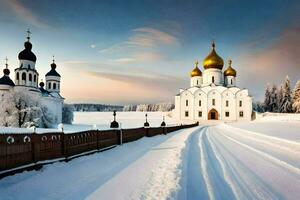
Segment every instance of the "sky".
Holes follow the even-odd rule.
[[[249,1],[231,0],[112,0],[103,1],[99,0],[72,1],[38,0],[0,0],[0,66],[4,69],[5,59],[7,55],[12,79],[14,78],[13,69],[18,66],[18,53],[24,49],[23,45],[26,35],[26,30],[30,27],[33,50],[37,57],[36,67],[42,79],[49,70],[53,54],[57,64],[57,71],[62,75],[61,86],[61,93],[69,103],[85,103],[126,104],[172,102],[179,89],[189,87],[189,74],[198,59],[200,64],[211,50],[211,42],[215,40],[217,53],[224,59],[226,69],[227,59],[232,59],[232,65],[237,71],[237,85],[242,88],[247,88],[255,101],[262,100],[264,93],[264,89],[268,83],[280,85],[288,74],[293,84],[300,78],[300,1],[268,0],[253,0]],[[199,69],[203,71],[202,63]]]

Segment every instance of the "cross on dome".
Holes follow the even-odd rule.
[[[29,42],[30,39],[30,34],[32,34],[29,28],[28,28],[26,32],[27,32],[27,38]]]
[[[5,60],[5,64],[7,70],[8,67],[8,58],[6,56],[4,60]]]

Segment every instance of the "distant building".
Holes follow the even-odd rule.
[[[50,112],[51,111],[55,118],[56,123],[62,123],[62,110],[64,99],[60,94],[60,89],[61,87],[60,82],[61,76],[56,70],[56,65],[54,59],[49,72],[45,76],[46,83],[42,82],[38,83],[39,78],[39,74],[35,66],[37,59],[36,55],[32,51],[32,45],[30,41],[29,30],[27,40],[24,44],[25,49],[20,52],[18,56],[19,62],[19,66],[15,70],[15,79],[14,83],[9,77],[10,71],[7,62],[4,71],[3,69],[4,74],[2,78],[0,78],[0,95],[1,95],[7,92],[16,91],[26,91],[30,94],[35,95],[40,99],[42,104],[48,108]]]
[[[214,43],[212,43],[212,49],[209,55],[204,59],[203,64],[204,69],[203,74],[198,67],[198,62],[196,62],[195,68],[191,71],[190,88],[186,89],[180,89],[180,93],[175,96],[175,107],[174,114],[177,119],[198,121],[203,120],[222,120],[226,121],[243,120],[251,120],[252,108],[252,98],[249,94],[247,89],[241,89],[236,86],[236,70],[233,69],[231,60],[228,61],[228,65],[226,70],[222,72],[224,63],[223,60],[216,52]]]

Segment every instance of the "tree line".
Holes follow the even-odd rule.
[[[279,86],[278,86],[274,84],[271,86],[268,84],[265,90],[264,102],[258,102],[254,103],[253,108],[255,111],[260,112],[265,112],[286,113],[300,113],[300,80],[298,80],[296,84],[292,90],[289,77],[287,76],[283,84]]]

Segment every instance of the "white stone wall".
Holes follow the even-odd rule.
[[[202,76],[193,76],[195,77],[191,77],[190,82],[190,86],[193,87],[198,86],[198,87],[202,85],[203,81]]]
[[[217,85],[224,85],[224,82],[222,70],[218,69],[206,69],[205,71],[204,69],[203,76],[203,86],[205,86],[209,85],[213,83],[212,80],[213,78],[211,77],[214,77],[214,84]]]
[[[175,108],[174,112],[177,119],[184,120],[195,121],[208,120],[208,114],[211,109],[217,110],[218,114],[218,119],[224,121],[247,120],[251,120],[252,108],[252,98],[248,95],[248,90],[244,89],[242,90],[236,87],[229,88],[222,86],[206,86],[208,87],[194,88],[190,88],[186,90],[181,90],[180,95],[175,97]],[[199,116],[199,112],[202,112],[202,117]],[[188,112],[190,115],[186,116],[185,112]],[[229,116],[226,116],[226,112],[229,112]],[[240,112],[243,112],[243,116],[240,116]],[[215,102],[215,105],[213,105],[213,98]],[[186,101],[188,101],[188,105],[186,105]],[[201,101],[201,105],[199,105],[199,101]],[[242,102],[240,107],[240,101]]]

